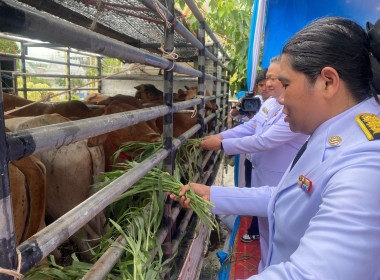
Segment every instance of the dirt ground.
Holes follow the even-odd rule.
[[[222,223],[220,223],[220,242],[216,232],[212,232],[210,238],[210,243],[209,248],[204,259],[202,269],[198,280],[218,280],[218,274],[220,270],[220,264],[219,259],[217,256],[217,251],[223,251],[225,242],[229,231],[227,227]]]

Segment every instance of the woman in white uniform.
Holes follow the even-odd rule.
[[[339,280],[380,279],[380,186],[379,182],[380,168],[380,116],[380,105],[372,83],[373,73],[371,67],[379,69],[380,52],[371,41],[376,32],[366,33],[358,24],[343,18],[330,17],[317,20],[297,33],[284,47],[279,77],[285,89],[280,99],[284,106],[285,119],[293,131],[311,135],[307,142],[283,176],[277,188],[267,186],[247,189],[191,184],[195,192],[214,203],[214,213],[268,216],[270,234],[269,249],[265,271],[248,279],[330,279]],[[182,197],[180,203],[182,207],[189,207],[189,201]],[[181,190],[181,196],[189,189],[187,185]],[[380,20],[374,27],[380,28]]]

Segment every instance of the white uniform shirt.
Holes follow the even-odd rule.
[[[247,123],[221,133],[223,140],[223,146],[225,153],[229,155],[236,154],[253,153],[251,161],[254,167],[252,171],[251,182],[251,187],[258,187],[264,185],[277,185],[282,177],[288,166],[300,148],[308,137],[299,133],[295,133],[290,130],[289,124],[284,122],[285,115],[282,112],[283,106],[278,103],[276,99],[270,97],[262,106],[259,112]],[[267,218],[260,215],[254,215],[258,216],[262,262],[260,263],[259,272],[264,268],[269,245],[269,231]]]
[[[267,215],[269,221],[270,243],[266,269],[258,275],[250,277],[249,280],[271,279],[319,279],[349,280],[366,279],[380,279],[380,265],[378,264],[380,255],[380,186],[379,182],[380,166],[380,142],[376,140],[369,141],[355,119],[360,113],[370,113],[380,116],[380,107],[372,97],[320,125],[309,139],[307,149],[292,170],[286,172],[277,188],[265,187],[247,189],[211,187],[211,200],[216,206],[213,212],[218,214]],[[308,194],[297,185],[300,174],[312,182],[311,190]],[[378,132],[379,120],[375,125]]]

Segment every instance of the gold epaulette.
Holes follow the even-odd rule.
[[[366,113],[362,113],[356,117],[356,120],[362,129],[369,140],[380,139],[380,117],[374,114]]]

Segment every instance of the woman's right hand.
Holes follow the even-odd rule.
[[[219,150],[221,146],[222,139],[222,135],[220,134],[215,134],[217,135],[205,136],[203,139],[201,143],[202,147],[202,149],[207,150]]]
[[[210,201],[210,193],[211,187],[206,185],[195,183],[190,183],[191,187],[197,195],[198,195],[204,198],[205,200]],[[190,190],[189,185],[184,185],[181,190],[179,194],[180,199],[178,200],[173,194],[169,194],[171,199],[172,199],[179,202],[180,206],[183,208],[191,208],[190,205],[190,198],[185,199],[185,193]]]

